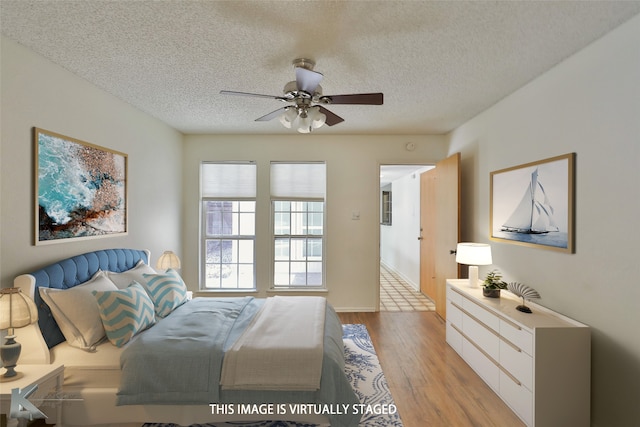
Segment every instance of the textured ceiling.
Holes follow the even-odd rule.
[[[280,96],[285,83],[295,79],[291,61],[301,56],[316,60],[315,70],[325,74],[321,84],[326,95],[384,92],[383,106],[334,105],[329,108],[346,122],[319,129],[318,134],[440,134],[453,129],[620,24],[640,12],[640,1],[514,1],[508,2],[466,1],[133,1],[0,0],[0,12],[2,33],[184,133],[237,133],[270,134],[295,133],[282,127],[278,121],[257,122],[253,120],[283,106],[277,100],[219,95],[220,90],[241,91]]]

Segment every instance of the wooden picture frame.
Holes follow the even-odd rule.
[[[490,173],[490,240],[504,242],[570,253],[574,253],[574,230],[575,152],[496,171]]]
[[[35,245],[65,242],[84,239],[127,235],[127,155],[123,153],[42,129],[34,128],[35,186]]]

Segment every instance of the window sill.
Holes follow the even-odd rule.
[[[316,288],[312,289],[306,288],[271,288],[267,290],[267,293],[328,293],[328,290],[325,288]]]
[[[223,294],[227,293],[236,294],[257,294],[259,290],[253,289],[208,289],[204,290],[199,290],[194,292],[195,296],[198,296],[198,294]]]

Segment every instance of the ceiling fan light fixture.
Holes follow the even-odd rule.
[[[297,129],[299,133],[310,133],[312,129],[312,119],[307,109],[302,109],[299,114],[298,119],[298,127]]]
[[[289,129],[292,127],[293,123],[297,117],[298,113],[295,107],[285,107],[285,111],[279,118],[280,121],[283,126]]]
[[[319,110],[321,109],[317,106],[313,106],[315,107],[310,108],[308,113],[311,119],[311,125],[313,129],[317,129],[321,127],[325,124],[326,120],[326,115]]]

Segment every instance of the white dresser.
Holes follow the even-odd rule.
[[[482,287],[470,288],[466,279],[451,279],[447,281],[447,316],[446,341],[528,426],[547,427],[590,426],[590,330],[587,326],[531,302],[526,303],[534,313],[528,314],[515,310],[522,300],[504,289],[501,298],[489,298],[482,296]]]

